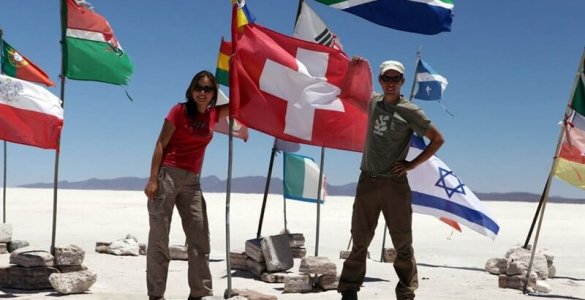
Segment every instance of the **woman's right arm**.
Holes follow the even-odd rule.
[[[150,175],[146,185],[144,191],[148,199],[154,199],[158,188],[157,179],[159,170],[162,163],[163,158],[163,154],[166,147],[175,130],[174,125],[165,119],[164,123],[157,141],[155,147],[154,152],[152,158]]]

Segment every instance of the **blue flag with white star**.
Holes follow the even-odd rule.
[[[412,192],[412,206],[414,212],[430,215],[440,218],[444,218],[455,221],[481,234],[494,239],[499,231],[499,226],[495,220],[483,204],[477,197],[447,165],[441,160],[437,156],[433,156],[415,169],[408,172],[408,177]],[[424,141],[421,137],[415,136],[412,139],[408,155],[407,160],[412,160],[426,148]]]
[[[439,74],[434,70],[425,62],[421,59],[419,59],[416,69],[416,77],[414,93],[414,98],[422,100],[441,100],[444,92],[448,84],[448,82],[446,78]]]

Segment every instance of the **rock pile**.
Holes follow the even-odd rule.
[[[138,243],[138,239],[131,234],[127,234],[125,238],[120,239],[113,242],[96,242],[95,251],[99,253],[109,254],[121,256],[133,256],[146,255],[146,244],[142,243]]]
[[[285,234],[278,235],[248,240],[245,245],[245,251],[235,251],[230,253],[230,262],[231,268],[248,272],[263,281],[270,283],[284,283],[283,293],[297,293],[316,292],[325,290],[336,289],[338,282],[336,265],[324,257],[305,257],[304,238],[302,234]],[[294,265],[294,258],[301,258],[300,266],[298,272],[289,272]]]
[[[500,288],[507,288],[523,290],[526,282],[526,277],[531,256],[531,250],[520,247],[516,247],[508,250],[503,258],[492,258],[488,259],[485,265],[485,270],[490,273],[495,275],[499,275],[498,280],[498,284]],[[551,290],[551,286],[544,281],[548,278],[556,277],[556,268],[553,264],[554,256],[547,252],[538,250],[535,254],[532,265],[530,274],[528,277],[527,290],[530,292],[538,292],[549,293]]]

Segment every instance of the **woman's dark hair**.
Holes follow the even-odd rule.
[[[185,104],[186,106],[188,116],[194,118],[196,117],[198,113],[196,103],[192,97],[195,87],[200,79],[206,77],[211,81],[215,89],[213,97],[208,107],[215,107],[217,101],[218,95],[218,85],[217,81],[215,77],[211,72],[205,70],[197,73],[193,78],[186,92],[186,98],[187,100]]]

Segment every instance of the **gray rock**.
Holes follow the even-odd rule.
[[[245,252],[248,257],[258,262],[264,262],[265,260],[262,250],[261,243],[263,238],[260,238],[256,239],[251,239],[246,241],[245,244]]]
[[[277,300],[277,296],[267,295],[255,291],[247,289],[234,289],[233,291],[237,296],[234,297],[241,297],[236,299],[234,298],[230,298],[228,299],[238,300],[242,299],[243,300],[247,299],[252,300]]]
[[[1,224],[0,225],[0,243],[10,243],[12,239],[12,225],[8,223],[3,223]]]
[[[285,277],[285,283],[283,293],[303,293],[312,291],[312,286],[310,276],[309,274],[304,274],[302,275],[293,275]]]
[[[173,260],[188,260],[188,258],[187,247],[182,245],[172,245],[170,246],[169,247],[169,253],[172,261]]]
[[[86,270],[86,271],[73,272],[67,273],[54,273],[49,276],[49,280],[53,288],[62,294],[76,294],[83,293],[91,288],[92,285],[96,282],[97,278],[97,274],[94,272]]]
[[[54,259],[52,255],[48,252],[32,246],[28,246],[26,247],[20,248],[12,252],[10,256],[10,263],[24,267],[50,267],[54,265]]]
[[[393,248],[384,248],[383,250],[383,254],[382,256],[383,262],[390,263],[394,263],[397,253],[395,249]]]
[[[337,275],[336,269],[336,265],[328,260],[328,258],[324,257],[318,257],[310,256],[302,259],[299,269],[299,273],[319,274],[330,275]]]
[[[140,243],[138,244],[139,246],[139,255],[146,255],[147,253],[147,247],[145,243]]]
[[[516,247],[509,250],[508,251],[505,256],[509,261],[510,263],[508,266],[509,269],[512,262],[517,262],[515,266],[522,270],[520,274],[526,274],[526,273],[531,256],[531,250],[525,249],[521,247]],[[534,255],[533,263],[531,269],[537,273],[539,279],[544,279],[548,278],[548,266],[547,261],[544,255],[538,251]]]
[[[88,270],[88,268],[86,266],[82,265],[56,265],[58,266],[54,266],[61,272],[59,273],[65,273],[83,271]]]
[[[30,246],[29,242],[22,240],[13,240],[7,245],[9,245],[8,248],[9,252],[12,252],[17,249],[25,247]]]
[[[305,245],[305,238],[303,234],[301,233],[291,233],[289,234],[290,240],[290,247],[293,248],[304,247]]]
[[[111,246],[112,242],[103,242],[97,241],[99,242],[96,242],[95,252],[109,254],[110,248],[110,244]]]
[[[319,275],[317,282],[317,286],[323,290],[336,290],[339,282],[339,277],[335,275],[321,275],[320,277]]]
[[[486,261],[485,268],[485,270],[491,274],[497,275],[506,273],[507,269],[508,260],[504,258],[491,258]]]
[[[287,276],[289,276],[293,274],[289,272],[283,272],[271,273],[265,272],[261,274],[260,279],[265,282],[270,283],[284,283]]]
[[[246,261],[248,258],[244,251],[234,251],[230,252],[230,267],[233,269],[246,271],[247,269],[247,265]]]
[[[302,258],[306,256],[306,252],[307,252],[306,248],[302,247],[292,247],[290,248],[293,258]]]
[[[137,242],[133,239],[122,239],[124,240],[119,240],[112,242],[109,246],[108,253],[110,254],[124,256],[124,255],[131,256],[139,256],[139,247]]]
[[[266,271],[266,264],[263,262],[258,262],[255,260],[247,257],[246,262],[246,270],[254,275],[259,278],[260,278],[262,274]]]
[[[71,265],[82,265],[85,255],[85,251],[79,246],[73,244],[60,246],[55,247],[55,264],[60,266]]]
[[[3,288],[9,288],[27,290],[33,290],[48,289],[52,287],[48,279],[51,274],[60,272],[56,269],[51,267],[24,267],[13,265],[0,267],[0,286]]]
[[[279,235],[269,236],[263,239],[261,243],[261,247],[264,258],[266,262],[266,267],[269,272],[274,272],[285,271],[290,269],[294,266],[294,262],[292,254],[290,247],[290,239],[288,234],[283,234]]]
[[[127,240],[127,239],[131,239],[135,241],[137,244],[138,242],[138,240],[134,235],[130,234],[126,234],[128,235],[124,238]]]

